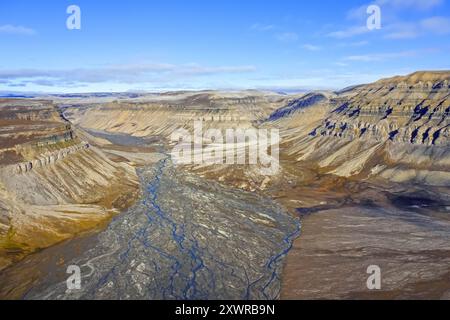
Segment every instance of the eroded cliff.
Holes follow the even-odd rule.
[[[372,176],[380,177],[399,182],[416,182],[425,184],[446,186],[450,185],[449,113],[450,109],[450,72],[419,72],[408,76],[381,80],[375,83],[358,87],[329,98],[327,103],[329,110],[322,114],[323,118],[317,121],[316,112],[319,108],[311,108],[303,113],[297,113],[290,117],[284,117],[276,124],[284,130],[287,153],[296,156],[298,161],[314,163],[324,171],[341,176],[365,178]]]
[[[38,249],[47,247],[82,232],[90,230],[106,222],[115,213],[131,204],[138,189],[138,183],[134,168],[125,163],[111,161],[97,148],[89,143],[78,138],[70,123],[63,118],[56,107],[50,101],[6,100],[1,102],[0,109],[1,121],[8,124],[1,127],[1,140],[0,197],[0,269]]]

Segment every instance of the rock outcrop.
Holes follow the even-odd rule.
[[[80,127],[116,133],[129,134],[137,137],[156,136],[167,138],[176,130],[180,128],[192,129],[194,120],[201,120],[205,122],[205,130],[209,127],[238,127],[245,128],[252,127],[254,121],[265,119],[282,104],[288,100],[287,96],[270,93],[250,92],[224,93],[220,92],[186,93],[170,93],[153,96],[144,101],[119,101],[111,103],[93,105],[89,104],[80,106],[79,104],[66,108],[65,114],[67,118]]]
[[[290,155],[294,155],[298,161],[309,162],[319,166],[327,172],[341,176],[365,178],[370,177],[380,177],[399,182],[419,182],[427,184],[445,186],[450,185],[450,123],[449,119],[450,103],[450,72],[420,72],[407,76],[381,80],[372,84],[356,87],[338,94],[327,101],[329,109],[319,121],[315,115],[317,107],[303,113],[283,118],[276,123],[283,130],[285,147]]]
[[[34,169],[43,167],[54,164],[58,161],[63,159],[81,150],[85,150],[90,148],[90,144],[86,142],[82,142],[82,143],[66,148],[51,152],[47,152],[39,156],[37,159],[9,166],[2,168],[3,171],[8,172],[12,174],[16,173],[21,174],[29,172]]]
[[[405,143],[431,145],[447,145],[449,141],[450,129],[449,123],[450,105],[450,74],[445,77],[445,73],[428,74],[424,73],[419,73],[406,77],[401,77],[390,80],[382,80],[349,93],[350,97],[340,97],[333,102],[338,106],[311,135],[335,136],[351,140],[357,139],[400,142]],[[421,81],[424,77],[428,81]],[[419,82],[413,82],[415,78]]]
[[[62,117],[56,106],[50,102],[30,100],[1,100],[0,106],[0,270],[37,249],[46,247],[71,237],[81,232],[92,229],[111,218],[113,214],[133,203],[139,188],[135,169],[126,163],[112,161],[101,151],[87,142],[80,140],[69,122]]]

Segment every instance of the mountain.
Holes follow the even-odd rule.
[[[417,72],[410,75],[381,80],[371,84],[356,87],[336,94],[318,106],[279,120],[274,123],[284,132],[285,146],[288,153],[296,157],[297,161],[313,163],[326,172],[341,176],[362,178],[379,177],[398,182],[413,182],[444,186],[450,186],[450,129],[449,124],[450,102],[450,72]],[[329,108],[317,120],[317,109]]]

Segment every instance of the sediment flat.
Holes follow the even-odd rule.
[[[397,207],[385,203],[379,206],[372,204],[363,206],[355,204],[343,208],[329,209],[320,209],[302,218],[302,235],[294,242],[294,246],[286,260],[283,277],[282,299],[450,299],[450,221],[448,217],[448,206],[439,203],[435,206],[425,201],[420,201],[422,206],[414,205],[414,199],[409,198],[403,205],[397,201],[393,202]],[[381,272],[381,290],[368,290],[366,283],[369,276],[366,269],[372,265],[380,266]]]

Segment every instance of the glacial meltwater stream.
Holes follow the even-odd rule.
[[[115,218],[106,229],[84,241],[81,252],[75,253],[70,249],[74,241],[44,250],[18,265],[17,274],[23,276],[20,272],[21,265],[32,267],[33,262],[41,272],[30,283],[22,298],[27,299],[249,299],[276,299],[280,297],[281,283],[281,273],[284,259],[300,231],[300,222],[291,216],[278,204],[271,199],[260,194],[247,192],[215,183],[174,167],[169,156],[161,151],[159,162],[136,170],[141,181],[142,197],[136,204]],[[71,275],[65,273],[69,266],[80,266],[82,280],[81,289],[68,290],[66,280]],[[61,255],[63,263],[41,266],[39,256],[45,257],[47,250],[54,256]]]

